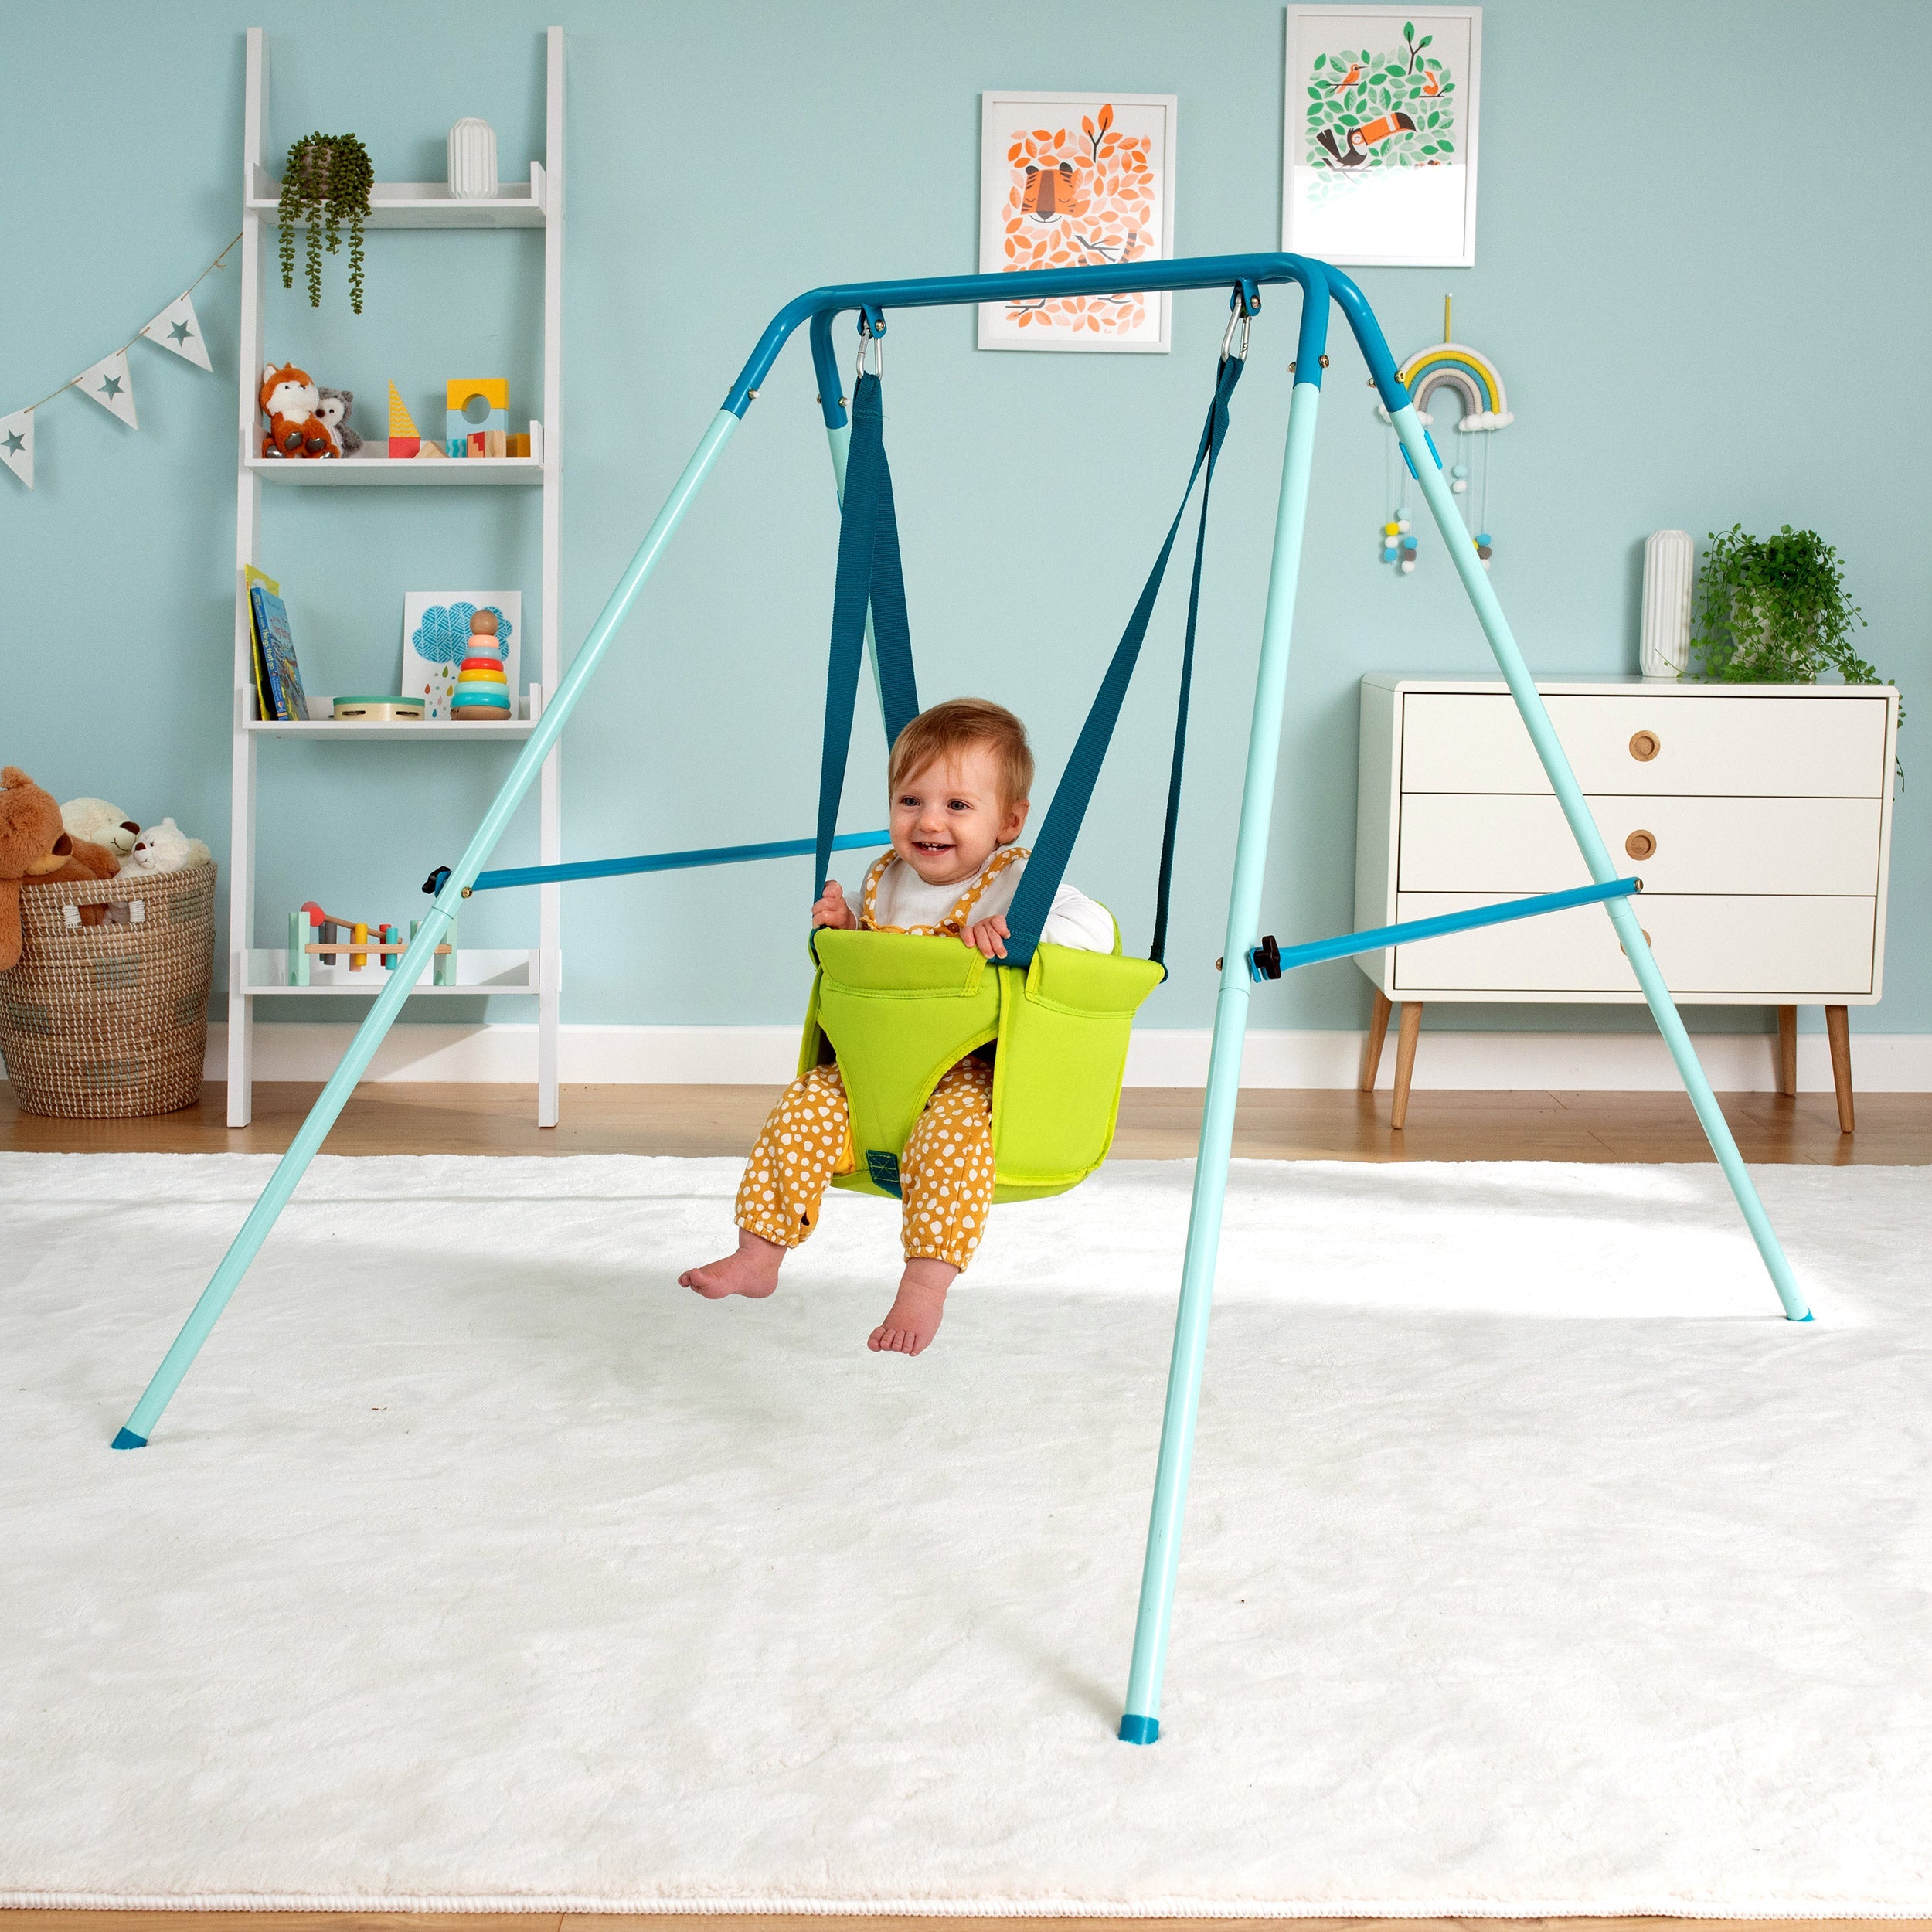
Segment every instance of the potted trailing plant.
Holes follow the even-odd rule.
[[[312,307],[321,305],[322,251],[338,252],[342,223],[349,224],[350,301],[354,314],[362,313],[363,279],[363,219],[369,211],[369,195],[374,178],[372,164],[362,143],[353,134],[329,136],[317,132],[295,141],[288,151],[281,191],[278,210],[281,265],[284,289],[294,286],[296,227],[307,223],[306,281]]]
[[[1759,539],[1735,525],[1726,534],[1711,533],[1698,577],[1696,628],[1691,642],[1706,679],[1734,682],[1811,684],[1827,669],[1838,672],[1847,684],[1889,683],[1852,648],[1852,631],[1865,623],[1860,611],[1846,596],[1839,556],[1817,532],[1782,526],[1776,536]]]

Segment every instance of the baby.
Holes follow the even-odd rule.
[[[1034,766],[1022,724],[1010,711],[981,699],[957,699],[930,708],[904,727],[892,750],[889,773],[892,847],[869,869],[856,913],[833,879],[813,909],[814,926],[948,937],[995,960],[1005,957],[1009,907],[1029,855],[1014,843],[1026,821]],[[947,1290],[975,1252],[992,1202],[995,1175],[990,1133],[992,1070],[986,1061],[970,1055],[942,1076],[906,1142],[900,1161],[905,1267],[893,1306],[869,1338],[871,1349],[918,1355],[937,1334]],[[784,1256],[816,1226],[825,1185],[855,1166],[845,1089],[836,1064],[820,1064],[793,1083],[774,1109],[749,1158],[737,1198],[736,1252],[680,1276],[680,1283],[709,1298],[771,1294]],[[1041,937],[1067,948],[1112,952],[1117,936],[1111,913],[1065,883],[1057,890]]]

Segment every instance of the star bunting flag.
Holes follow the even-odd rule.
[[[142,335],[212,373],[212,366],[189,294],[184,294],[143,328]]]
[[[117,350],[77,376],[72,386],[83,391],[131,427],[138,429],[125,349]]]
[[[0,459],[31,489],[33,486],[33,409],[28,408],[0,419]]]

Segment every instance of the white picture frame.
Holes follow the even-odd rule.
[[[1172,258],[1178,97],[1172,94],[988,91],[981,94],[980,272],[984,274],[1129,260]],[[1004,302],[978,306],[978,347],[985,349],[1165,353],[1171,350],[1171,291],[1139,296],[1073,298],[1017,309]]]
[[[1281,241],[1284,250],[1347,267],[1474,267],[1475,253],[1482,8],[1479,5],[1393,7],[1291,2],[1287,7]],[[1338,83],[1336,60],[1349,61]]]
[[[521,692],[522,604],[520,591],[406,592],[404,597],[400,691],[403,696],[423,702],[426,722],[450,720],[451,696],[465,650],[462,645],[473,611],[488,609],[497,612],[504,644],[504,665],[512,718],[516,717]]]

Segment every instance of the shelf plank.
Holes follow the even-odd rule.
[[[376,485],[427,487],[541,486],[544,478],[544,462],[536,458],[401,458],[353,457],[318,460],[247,458],[245,471],[268,483],[325,487]]]
[[[250,733],[265,736],[324,739],[336,741],[408,739],[418,743],[476,743],[527,739],[534,727],[534,721],[527,718],[501,723],[471,720],[373,721],[333,719],[325,716],[305,722],[247,720],[245,729]]]
[[[378,182],[372,185],[365,229],[492,229],[542,227],[546,220],[542,164],[532,163],[529,182],[500,182],[496,196],[459,199],[444,182]],[[246,208],[249,213],[278,220],[280,185],[257,166]]]
[[[253,692],[240,693],[246,731],[257,735],[333,740],[406,739],[417,742],[475,743],[526,739],[543,710],[543,693],[541,684],[534,684],[518,702],[522,716],[502,721],[465,719],[381,720],[336,719],[329,715],[334,694],[311,693],[308,700],[315,715],[306,721],[264,720],[246,715],[253,706]]]
[[[410,997],[533,995],[539,991],[536,953],[532,949],[458,948],[455,956],[457,984],[441,986],[427,981],[412,988]],[[247,951],[247,994],[250,997],[311,997],[374,996],[387,985],[390,975],[371,966],[355,977],[362,984],[312,983],[306,987],[287,985],[287,954],[285,949],[250,947]],[[349,950],[345,941],[338,951]]]

